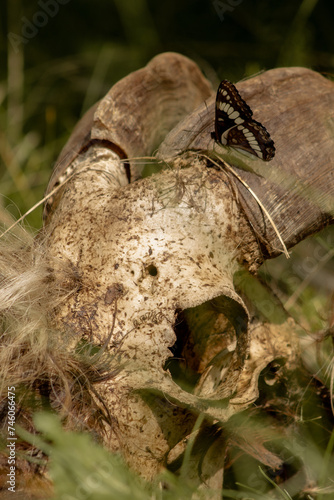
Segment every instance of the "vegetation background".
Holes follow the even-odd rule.
[[[55,160],[78,120],[89,107],[104,95],[114,83],[131,72],[142,67],[155,55],[164,51],[176,51],[194,59],[215,87],[223,77],[235,82],[263,70],[281,66],[306,66],[332,78],[334,74],[334,4],[332,0],[282,0],[278,2],[262,0],[96,0],[0,0],[0,206],[8,210],[17,218],[42,198]],[[325,330],[334,325],[334,278],[333,259],[334,233],[332,227],[296,246],[289,262],[283,256],[263,266],[262,275],[270,284],[297,320],[311,332]],[[40,206],[25,220],[32,231],[38,231],[42,224]],[[328,363],[323,360],[314,369],[320,378],[328,382]],[[328,440],[332,432],[328,428]]]

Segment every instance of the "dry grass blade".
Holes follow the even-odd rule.
[[[0,239],[6,235],[8,233],[21,222],[31,213],[36,209],[42,204],[50,198],[69,181],[75,174],[73,174],[73,175],[69,177],[62,183],[58,185],[46,196],[42,199],[40,200],[32,207],[26,212],[18,219],[8,228],[0,235]]]
[[[219,160],[229,172],[230,172],[241,182],[254,198],[267,217],[283,247],[283,252],[287,259],[291,257],[282,238],[272,218],[267,210],[261,201],[256,194],[244,180],[234,171],[232,167],[221,158],[219,156]],[[210,161],[219,169],[221,169],[221,166],[211,158],[205,155],[202,156]]]

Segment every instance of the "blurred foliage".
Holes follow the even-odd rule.
[[[176,476],[166,471],[151,485],[131,472],[118,455],[110,453],[86,434],[64,431],[57,416],[47,413],[37,413],[34,418],[35,425],[41,435],[33,435],[21,428],[17,431],[21,438],[27,441],[50,457],[49,470],[54,486],[54,494],[52,500],[147,500],[191,500],[195,492],[197,500],[211,499],[213,493],[208,490],[197,493],[184,475]],[[284,435],[272,433],[270,446],[284,456],[284,466],[275,470],[260,465],[256,459],[237,451],[231,452],[229,457],[230,463],[225,475],[224,498],[234,498],[254,500],[282,499],[329,500],[334,497],[334,487],[331,479],[334,473],[334,458],[332,454],[334,443],[334,432],[324,434],[321,449],[316,434],[323,430],[317,418],[308,421],[301,419],[295,427]],[[247,417],[248,432],[265,433],[270,423],[259,420],[252,421]],[[234,431],[243,426],[245,418],[238,416]],[[182,467],[186,466],[187,455],[186,453]],[[315,399],[308,405],[314,407]],[[52,498],[46,494],[46,498]]]
[[[88,435],[74,432],[64,431],[58,418],[53,414],[44,412],[35,414],[34,419],[36,429],[41,432],[41,436],[31,435],[21,427],[18,432],[22,439],[26,440],[50,457],[50,476],[54,484],[55,493],[52,500],[150,500],[168,500],[177,499],[190,500],[195,490],[185,478],[179,479],[166,471],[153,485],[147,482],[137,476],[128,468],[119,455],[110,453],[96,442]]]
[[[334,228],[331,226],[324,229],[316,235],[308,238],[293,248],[290,253],[291,257],[288,261],[284,256],[265,262],[260,271],[260,278],[266,282],[278,297],[288,312],[306,331],[313,332],[323,331],[334,326],[334,271],[333,267],[334,255]]]

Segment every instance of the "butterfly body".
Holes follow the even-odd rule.
[[[253,113],[251,109],[245,101],[241,97],[235,86],[227,80],[223,80],[220,84],[217,92],[215,116],[215,132],[212,133],[212,137],[221,144],[236,148],[242,149],[256,156],[265,161],[269,161],[275,156],[275,149],[274,144],[268,132],[262,124],[252,118]]]

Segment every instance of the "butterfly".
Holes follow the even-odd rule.
[[[265,127],[260,123],[252,118],[253,112],[244,100],[243,100],[235,86],[227,80],[223,80],[220,84],[217,92],[215,112],[215,130],[211,135],[217,142],[227,146],[242,149],[256,156],[265,161],[269,161],[274,157],[275,153],[274,143]]]

